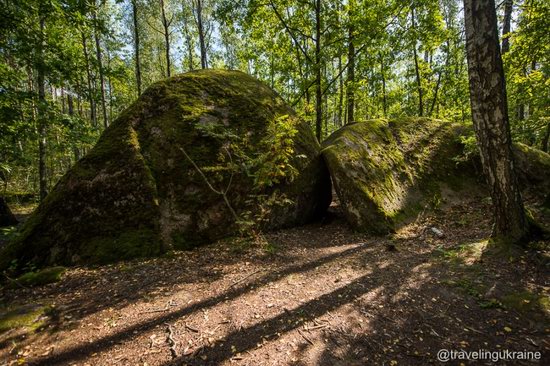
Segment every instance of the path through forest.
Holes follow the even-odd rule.
[[[548,360],[548,316],[542,305],[547,304],[548,273],[538,255],[488,256],[481,250],[489,233],[489,202],[480,195],[466,199],[453,199],[434,212],[425,214],[389,238],[375,238],[351,232],[333,206],[334,216],[324,222],[268,234],[269,249],[242,248],[223,242],[163,258],[128,262],[94,269],[71,268],[60,282],[36,289],[3,290],[1,302],[48,309],[38,320],[42,324],[36,331],[12,330],[0,335],[0,364],[30,363],[40,365],[220,365],[416,365],[437,364],[436,353],[441,349],[542,351],[542,365]],[[439,238],[430,227],[438,228],[445,236]]]

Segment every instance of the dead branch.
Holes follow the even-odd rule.
[[[177,344],[174,338],[173,337],[173,330],[172,326],[168,323],[164,323],[167,327],[167,337],[166,341],[170,346],[170,351],[173,359],[177,358],[178,357],[176,348]]]
[[[4,272],[3,274],[6,278],[7,279],[11,282],[20,287],[24,289],[29,289],[29,288],[23,285],[16,280],[11,278],[7,275]]]
[[[234,282],[229,286],[230,288],[242,282],[252,276],[262,271],[261,269],[256,271]]]
[[[199,333],[199,330],[191,326],[186,323],[185,326],[185,328],[193,332],[198,333]]]
[[[298,329],[298,333],[309,343],[312,345],[314,345],[314,343],[306,336],[304,336],[306,335],[302,333],[304,332],[300,332],[302,331]]]

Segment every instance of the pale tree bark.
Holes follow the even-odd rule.
[[[496,12],[494,0],[464,0],[464,9],[470,96],[473,123],[477,138],[484,174],[489,185],[493,204],[495,223],[493,229],[493,236],[508,242],[519,243],[527,237],[530,227],[525,212],[514,168],[504,75],[498,36]]]

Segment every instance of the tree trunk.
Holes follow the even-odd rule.
[[[470,96],[473,123],[477,138],[484,174],[490,187],[495,219],[492,236],[514,243],[520,243],[529,234],[529,224],[526,217],[514,167],[511,145],[511,138],[508,114],[504,73],[499,44],[495,6],[494,0],[464,0],[464,9]]]
[[[204,69],[208,68],[205,37],[203,24],[202,13],[202,0],[197,0],[196,6],[197,22],[198,31],[199,35],[200,50],[201,54],[201,68]]]
[[[502,46],[501,50],[502,55],[509,51],[510,44],[508,34],[511,30],[511,21],[513,6],[513,0],[504,0],[504,15],[502,35]]]
[[[137,89],[137,96],[141,95],[141,75],[140,52],[140,43],[138,23],[138,9],[136,0],[132,0],[133,19],[134,31],[134,42],[135,64],[136,83]]]
[[[423,116],[423,95],[421,79],[420,75],[418,57],[417,52],[417,48],[416,35],[415,33],[415,38],[413,42],[413,52],[415,67],[415,71],[417,87],[419,102],[418,109],[419,107],[419,116]],[[411,18],[412,30],[416,29],[415,18],[415,14],[414,7],[411,7]]]
[[[352,15],[354,10],[355,0],[350,0],[348,12],[349,10],[348,47],[347,89],[347,123],[350,124],[355,122],[354,116],[355,106],[355,93],[354,95],[355,87],[355,48],[353,40],[354,36],[354,30],[353,17]]]
[[[108,92],[109,108],[109,119],[111,119],[113,115],[113,94],[116,92],[112,83],[111,75],[109,74],[107,77]],[[108,48],[106,53],[107,57],[107,69],[111,69],[111,57]]]
[[[104,72],[103,68],[101,51],[100,38],[98,31],[97,16],[95,9],[93,13],[94,29],[94,36],[96,48],[96,56],[98,64],[98,68],[100,80],[100,84],[101,100],[103,119],[104,127],[108,127],[109,121],[108,121],[106,105],[105,91],[105,87]]]
[[[340,76],[339,81],[339,89],[338,110],[338,127],[342,127],[343,123],[342,124],[343,112],[343,105],[344,89],[344,85],[343,78],[344,77]],[[342,68],[342,55],[339,55],[338,66],[338,70],[340,75],[343,73]]]
[[[383,116],[386,117],[387,115],[387,105],[386,86],[385,69],[383,59],[383,57],[381,53],[379,53],[382,82],[383,110]]]
[[[161,13],[162,19],[161,19],[164,31],[163,32],[165,40],[165,47],[166,69],[166,73],[167,77],[171,77],[171,71],[170,48],[170,35],[169,30],[170,22],[167,20],[165,10],[164,0],[160,0],[161,9]]]
[[[89,57],[86,39],[85,35],[82,31],[82,38],[83,50],[85,61],[86,66],[87,82],[88,91],[87,93],[89,101],[90,107],[90,118],[94,127],[97,127],[97,110],[95,100],[93,93],[92,85],[93,85],[92,81],[92,77],[90,67]]]
[[[40,30],[39,51],[40,58],[37,70],[38,104],[38,139],[39,161],[39,192],[41,201],[46,197],[47,193],[46,160],[46,145],[47,103],[45,93],[45,67],[44,62],[45,32],[45,18],[41,13],[39,23]]]
[[[442,79],[442,75],[447,71],[449,66],[450,50],[450,44],[448,40],[447,43],[447,53],[444,68],[438,72],[438,76],[435,89],[434,92],[434,97],[433,97],[431,106],[428,113],[428,116],[432,116],[434,108],[437,105],[438,95]]]
[[[541,144],[541,150],[546,152],[549,153],[550,153],[549,147],[550,133],[550,122],[548,122],[545,134]]]
[[[67,95],[68,114],[72,118],[74,115],[74,102],[71,90],[68,90]],[[80,158],[80,153],[77,146],[73,143],[73,150],[75,161],[78,161]]]
[[[315,43],[315,56],[316,90],[316,136],[318,141],[321,142],[322,134],[322,106],[321,63],[321,0],[315,0],[315,32],[316,36]]]
[[[188,65],[189,71],[195,70],[194,69],[194,62],[193,49],[193,45],[191,37],[189,34],[186,34],[187,51]]]
[[[65,114],[66,112],[65,95],[65,89],[64,84],[60,89],[61,94],[60,96],[62,107],[62,113]]]
[[[82,75],[79,75],[79,77],[75,82],[75,89],[74,87],[76,98],[76,109],[78,112],[79,117],[82,117],[81,102],[81,91],[82,93],[81,83],[83,80]],[[74,97],[73,99],[73,104],[74,102]]]

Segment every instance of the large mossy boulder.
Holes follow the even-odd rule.
[[[187,249],[235,233],[235,220],[222,196],[209,188],[204,176],[216,190],[227,189],[227,198],[237,213],[257,208],[250,206],[251,198],[277,191],[292,202],[273,209],[266,219],[266,227],[274,228],[303,224],[322,214],[330,202],[330,178],[320,154],[320,147],[307,124],[297,118],[292,109],[274,92],[262,83],[243,73],[234,71],[206,70],[179,75],[154,84],[110,126],[105,130],[95,147],[63,177],[25,225],[19,237],[0,254],[0,268],[5,268],[14,258],[20,267],[30,263],[36,266],[100,263],[135,257],[156,255],[170,249]],[[292,136],[290,165],[296,169],[297,174],[291,183],[286,178],[272,186],[259,191],[255,188],[253,166],[258,157],[269,156],[274,133],[279,133],[277,123],[289,123],[290,118],[297,132]],[[235,174],[235,166],[244,165]]]
[[[463,128],[447,122],[425,118],[404,118],[397,120],[376,119],[347,125],[332,134],[323,144],[323,155],[330,171],[334,185],[347,220],[355,230],[379,234],[390,232],[400,223],[417,213],[428,204],[437,204],[441,196],[441,185],[458,188],[472,164],[459,167],[458,162],[453,159],[463,150],[458,138]]]

